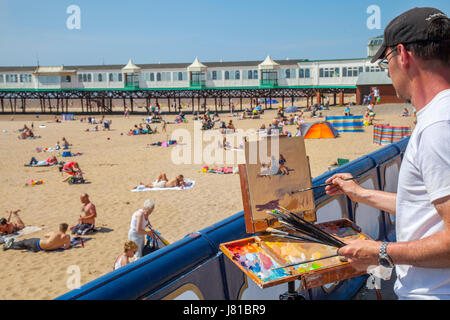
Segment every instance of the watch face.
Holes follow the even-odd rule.
[[[385,258],[380,258],[379,261],[380,265],[382,265],[382,266],[387,268],[391,267],[391,265],[387,259]]]

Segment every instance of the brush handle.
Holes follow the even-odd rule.
[[[270,270],[275,270],[284,268],[288,267],[297,266],[295,265],[305,264],[321,260],[325,259],[339,256],[338,254],[334,254],[334,255],[327,256],[315,259],[313,259],[297,263],[295,263],[279,267],[275,268],[271,268]]]
[[[283,210],[284,210],[298,219],[318,232],[323,236],[328,239],[330,239],[338,245],[335,246],[339,248],[345,246],[346,244],[329,233],[323,230],[312,223],[309,222],[305,220],[296,214],[280,206],[278,207]]]
[[[281,233],[271,233],[271,235],[276,236],[280,238],[284,238],[291,239],[299,241],[303,241],[316,243],[323,244],[323,243],[314,239],[309,238],[295,235],[292,235],[288,233],[285,234]]]
[[[328,186],[333,184],[331,181],[330,183],[326,183],[311,187],[290,192],[290,194],[292,194],[307,191],[319,188]],[[345,181],[346,181],[354,180],[360,177],[358,176],[355,177],[343,179]]]

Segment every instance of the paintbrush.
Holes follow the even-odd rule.
[[[334,254],[334,255],[327,256],[315,259],[313,259],[301,262],[291,264],[279,267],[269,269],[271,270],[275,270],[284,268],[289,267],[290,267],[302,264],[306,264],[321,260],[330,258],[339,256],[338,254]],[[343,258],[341,261],[345,258],[343,256]],[[345,259],[344,261],[346,261]]]
[[[323,237],[319,237],[308,229],[301,225],[299,225],[299,222],[295,221],[291,218],[283,213],[275,210],[274,212],[268,211],[266,212],[269,214],[277,218],[279,222],[286,226],[288,228],[298,233],[300,233],[314,239],[315,241],[316,242],[327,245],[330,245]]]
[[[281,222],[290,225],[293,230],[299,233],[304,234],[309,237],[314,239],[323,244],[339,248],[344,246],[346,244],[319,228],[303,219],[294,213],[284,208],[280,207],[279,208],[267,213],[277,218]],[[283,213],[281,210],[287,211]]]
[[[310,230],[310,231],[321,239],[325,239],[327,243],[331,244],[334,246],[339,248],[345,246],[346,244],[329,233],[325,231],[311,223],[305,220],[293,212],[290,211],[283,207],[279,206],[279,208],[285,211],[289,214],[293,216],[300,221],[296,221],[298,222],[305,227]]]
[[[307,191],[312,190],[318,188],[325,187],[333,184],[331,181],[330,183],[326,183],[311,187],[303,189],[301,189],[294,191],[289,192],[289,194],[293,194]],[[356,179],[360,177],[358,176],[355,177],[343,179],[345,181],[355,180]]]
[[[322,243],[314,239],[310,238],[294,234],[286,232],[269,227],[265,230],[273,235],[280,237],[284,237],[297,240],[301,240],[309,242]]]

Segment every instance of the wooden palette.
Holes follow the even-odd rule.
[[[336,253],[336,248],[331,247],[320,244],[283,239],[272,235],[261,235],[220,244],[220,250],[251,279],[261,288],[265,288],[296,280],[301,280],[303,289],[308,289],[366,274],[355,269],[347,262],[343,262],[337,257],[328,258],[314,262],[274,270],[270,269],[290,264],[328,256]],[[353,239],[371,239],[361,231],[352,221],[347,219],[343,219],[316,225],[343,241]]]

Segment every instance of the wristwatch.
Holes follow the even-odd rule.
[[[388,268],[393,268],[394,266],[394,264],[390,256],[387,254],[386,249],[386,248],[389,243],[390,242],[383,242],[380,248],[379,257],[378,256],[379,264],[382,266]]]

